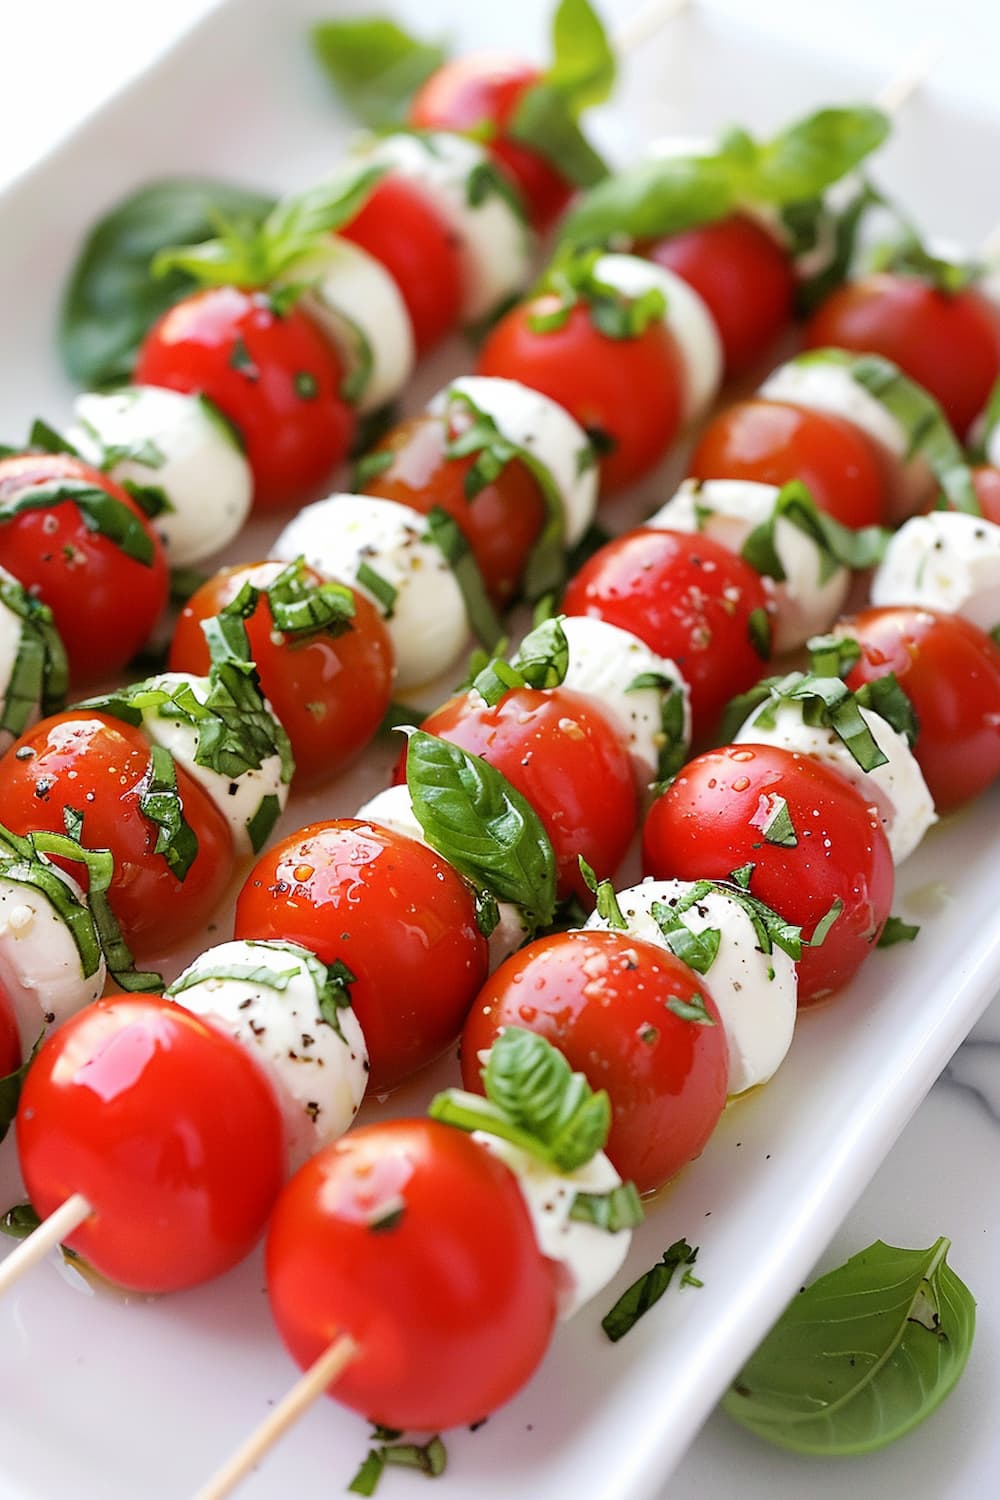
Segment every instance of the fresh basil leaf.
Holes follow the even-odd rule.
[[[419,41],[386,16],[317,22],[310,33],[311,47],[330,83],[355,116],[366,125],[375,129],[404,121],[411,96],[445,61],[449,52],[443,45]]]
[[[904,1250],[877,1242],[800,1292],[737,1377],[723,1401],[723,1410],[758,1436],[783,1448],[821,1456],[875,1451],[910,1430],[936,1409],[961,1376],[971,1348],[975,1325],[975,1300],[946,1262],[949,1241],[942,1238],[927,1250]]]
[[[476,560],[465,535],[454,518],[440,507],[434,506],[427,515],[427,538],[437,546],[451,569],[461,593],[470,627],[474,635],[487,650],[493,650],[504,635],[504,629],[488,597]]]
[[[43,1028],[26,1059],[14,1070],[0,1079],[0,1143],[4,1140],[16,1116],[23,1082],[45,1037],[45,1029]],[[4,1232],[13,1233],[12,1229],[5,1228]]]
[[[579,1191],[575,1194],[568,1216],[572,1221],[590,1224],[609,1233],[616,1233],[636,1227],[643,1222],[644,1214],[638,1193],[633,1182],[625,1182],[606,1192],[598,1193]]]
[[[382,610],[386,620],[392,618],[398,590],[391,582],[363,560],[356,570],[356,583],[371,594]]]
[[[16,738],[26,729],[33,714],[40,708],[47,716],[63,706],[68,685],[68,664],[64,646],[54,623],[51,609],[33,596],[13,576],[3,576],[0,569],[0,602],[21,621],[20,636],[14,661],[0,707],[0,730]]]
[[[510,664],[520,675],[527,686],[543,690],[560,686],[565,680],[569,665],[569,647],[563,626],[563,616],[552,616],[533,628],[523,639],[510,659]]]
[[[487,1100],[535,1143],[534,1150],[561,1172],[569,1173],[585,1165],[605,1145],[611,1122],[610,1102],[606,1091],[594,1092],[582,1073],[572,1071],[564,1056],[544,1038],[520,1027],[506,1027],[491,1048],[483,1077]]]
[[[542,156],[569,182],[580,187],[590,187],[608,178],[608,167],[603,158],[589,142],[573,114],[563,90],[543,79],[526,91],[519,102],[508,127],[508,134],[517,142],[532,149]]]
[[[917,714],[912,702],[900,685],[894,673],[889,672],[864,684],[856,690],[854,695],[857,702],[878,714],[894,729],[905,737],[911,749],[917,744],[920,728]]]
[[[153,744],[150,750],[150,761],[145,775],[137,788],[140,812],[159,829],[153,853],[163,855],[176,880],[183,882],[197,856],[199,847],[197,836],[184,814],[183,803],[178,790],[175,763],[170,751],[161,745]]]
[[[362,456],[355,464],[352,481],[352,485],[356,493],[365,492],[368,485],[395,464],[396,456],[394,450],[386,449],[373,451]]]
[[[901,943],[914,941],[920,930],[920,925],[906,923],[903,919],[892,914],[887,920],[876,945],[879,948],[889,948]]]
[[[302,971],[299,963],[280,972],[268,966],[235,962],[208,966],[196,966],[187,970],[164,991],[165,995],[173,997],[207,981],[234,981],[261,986],[279,993],[284,993],[290,981]]]
[[[569,212],[562,225],[561,244],[579,246],[608,244],[620,236],[631,241],[655,239],[723,218],[735,208],[735,198],[728,171],[716,156],[700,157],[667,157],[642,160],[597,183]]]
[[[840,678],[794,672],[781,679],[768,679],[732,703],[740,708],[754,697],[760,700],[753,716],[753,723],[767,729],[775,727],[778,709],[785,705],[794,705],[806,725],[827,727],[834,732],[862,770],[869,772],[889,762],[861,714],[857,695],[851,692]]]
[[[15,1239],[22,1240],[28,1238],[39,1226],[41,1222],[40,1216],[29,1201],[13,1206],[0,1217],[0,1232]]]
[[[783,847],[796,847],[799,841],[788,808],[786,799],[776,794],[772,794],[764,821],[760,825],[760,830],[766,842]]]
[[[666,1008],[681,1019],[703,1026],[714,1026],[718,1024],[708,1011],[703,997],[697,992],[693,992],[687,1000],[675,995],[671,995],[666,1002]]]
[[[382,1455],[386,1464],[414,1468],[426,1476],[431,1478],[440,1476],[445,1471],[447,1460],[446,1449],[440,1437],[435,1435],[426,1445],[408,1444],[394,1444],[383,1448]]]
[[[263,795],[255,811],[246,821],[245,827],[253,852],[258,853],[263,849],[281,814],[281,804],[279,799],[273,792]]]
[[[758,572],[781,583],[787,577],[776,546],[776,529],[779,519],[785,519],[813,541],[821,553],[820,582],[826,582],[840,565],[857,571],[874,566],[882,560],[890,535],[889,531],[879,526],[851,529],[817,508],[808,489],[801,481],[794,480],[782,485],[770,515],[749,533],[741,549],[741,556]]]
[[[652,904],[651,913],[670,951],[690,968],[701,975],[707,974],[715,961],[721,944],[721,929],[707,928],[697,931],[690,929],[683,920],[683,914],[709,891],[704,890],[702,896],[696,897],[689,893],[689,898],[672,906],[667,903],[657,901]]]
[[[27,446],[31,449],[53,454],[65,453],[80,458],[79,451],[62,435],[42,419],[37,418],[33,421],[30,431]]]
[[[822,267],[812,275],[800,279],[795,294],[796,311],[804,318],[809,316],[828,296],[846,280],[855,260],[862,224],[872,208],[888,206],[886,197],[866,179],[844,208],[837,213],[821,202],[820,211],[828,220],[832,217],[833,251]],[[788,226],[788,207],[782,213],[784,223]]]
[[[822,677],[830,676],[846,678],[861,658],[861,650],[858,642],[849,636],[827,635],[811,638],[807,643],[810,654],[810,669],[813,674]]]
[[[123,502],[105,490],[82,480],[68,478],[30,485],[0,505],[0,525],[25,512],[52,508],[67,501],[75,505],[86,528],[105,537],[127,556],[145,566],[152,566],[155,559],[154,542],[143,521]]]
[[[273,200],[254,191],[206,179],[169,179],[143,186],[116,204],[91,230],[73,270],[60,314],[59,347],[65,368],[76,385],[98,389],[130,379],[143,337],[159,316],[193,289],[194,283],[180,272],[158,281],[149,270],[154,255],[167,245],[200,241],[216,234],[219,219],[259,224],[273,206]]]
[[[679,1268],[689,1268],[696,1262],[698,1247],[691,1247],[685,1239],[680,1239],[664,1251],[659,1261],[626,1289],[602,1320],[601,1326],[610,1341],[617,1342],[631,1330],[642,1316],[665,1294]],[[701,1284],[686,1272],[680,1284]]]
[[[355,612],[354,596],[350,588],[343,584],[329,580],[317,584],[307,577],[304,558],[299,557],[290,564],[264,589],[275,628],[292,639],[293,644],[299,644],[320,633],[334,639],[350,629]]]
[[[890,118],[882,111],[869,105],[847,108],[825,108],[780,131],[770,142],[756,148],[752,167],[750,196],[754,201],[784,204],[814,198],[854,169],[886,140],[891,128]]]
[[[370,1449],[347,1488],[347,1492],[369,1497],[374,1495],[385,1468],[385,1460],[377,1449]]]
[[[419,730],[410,736],[407,748],[407,784],[416,817],[428,842],[478,888],[489,890],[497,899],[515,903],[534,927],[550,922],[555,911],[556,867],[552,844],[536,812],[497,770],[486,761],[442,739]]]
[[[595,896],[595,909],[597,914],[612,930],[627,931],[628,924],[621,910],[613,883],[610,879],[598,880],[595,871],[582,855],[578,855],[578,862],[580,871],[586,885]]]
[[[751,610],[747,623],[747,629],[750,642],[758,656],[765,661],[770,659],[772,648],[772,633],[771,618],[766,608],[759,606]]]

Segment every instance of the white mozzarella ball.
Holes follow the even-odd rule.
[[[67,923],[40,888],[0,877],[0,985],[16,1021],[23,1058],[27,1058],[43,1030],[56,1027],[102,995],[107,980],[103,956],[91,976],[84,976],[80,954]],[[75,881],[54,865],[51,872],[66,888],[82,905],[82,891]]]
[[[280,535],[270,551],[275,558],[290,562],[301,555],[318,571],[363,591],[381,611],[394,645],[398,689],[403,690],[431,681],[454,664],[468,647],[470,628],[462,592],[447,559],[428,535],[428,519],[412,508],[387,499],[338,493],[301,510]],[[379,599],[358,573],[366,565],[396,592],[391,607]]]
[[[297,263],[287,280],[310,285],[303,304],[337,348],[345,364],[348,377],[366,370],[366,380],[354,404],[361,413],[375,411],[398,396],[414,371],[415,347],[412,325],[397,284],[377,259],[345,238],[332,237],[329,248]]]
[[[800,704],[790,700],[775,706],[773,727],[759,725],[759,715],[772,705],[766,704],[755,710],[735,735],[734,743],[769,744],[810,756],[836,769],[856,788],[866,803],[874,804],[887,836],[895,864],[899,864],[911,854],[936,818],[932,800],[923,775],[904,735],[900,733],[876,712],[862,706],[859,711],[880,750],[888,757],[885,764],[865,772],[839,737],[830,727],[805,725]]]
[[[550,398],[517,382],[497,377],[463,376],[452,382],[432,399],[427,410],[435,415],[447,413],[454,393],[468,398],[474,406],[493,420],[502,436],[518,448],[522,448],[547,470],[562,505],[565,545],[571,547],[581,539],[593,520],[597,508],[598,472],[587,435],[566,410]]]
[[[603,1152],[598,1152],[589,1162],[572,1173],[560,1174],[517,1146],[488,1133],[475,1131],[472,1138],[494,1155],[503,1160],[516,1176],[531,1218],[540,1251],[560,1267],[558,1282],[558,1316],[568,1320],[609,1283],[624,1264],[631,1241],[631,1230],[625,1229],[612,1233],[590,1223],[569,1219],[570,1210],[577,1193],[606,1193],[621,1185],[622,1179]]]
[[[594,267],[595,280],[608,284],[628,297],[637,297],[652,289],[661,290],[666,300],[665,325],[678,344],[684,369],[684,421],[694,421],[710,407],[721,386],[724,362],[721,340],[709,309],[694,289],[673,272],[640,257],[620,254],[608,254],[599,258]]]
[[[363,158],[372,164],[384,164],[424,195],[456,238],[462,267],[463,285],[462,318],[471,324],[490,317],[526,285],[531,273],[532,239],[523,217],[504,193],[492,191],[485,174],[494,171],[489,154],[472,141],[452,132],[434,132],[423,135],[402,133],[385,136],[363,149]]]
[[[713,891],[681,913],[682,920],[693,934],[712,928],[721,934],[717,954],[703,980],[720,1014],[729,1050],[729,1093],[734,1096],[770,1079],[791,1045],[797,1009],[797,974],[794,961],[782,950],[775,947],[770,954],[763,953],[752,921],[737,901],[722,892]],[[618,902],[630,936],[665,948],[669,947],[653,914],[654,903],[674,907],[691,895],[692,882],[649,880],[618,893]],[[587,919],[586,928],[609,928],[609,924],[595,912]]]
[[[176,1001],[234,1039],[260,1064],[272,1084],[284,1121],[290,1173],[349,1128],[363,1100],[368,1078],[368,1052],[360,1024],[351,1006],[337,1007],[335,1026],[325,1019],[319,1006],[324,965],[293,943],[233,940],[204,952],[188,967],[168,992]]]
[[[253,484],[250,467],[228,422],[205,398],[151,386],[133,386],[108,394],[84,393],[75,403],[76,424],[67,436],[86,460],[109,474],[119,484],[131,483],[161,491],[171,507],[152,520],[173,566],[191,566],[214,554],[235,538],[250,512]]]
[[[839,565],[824,579],[822,551],[814,539],[785,516],[779,516],[774,529],[774,546],[786,578],[773,584],[774,614],[774,649],[777,654],[797,649],[813,635],[827,631],[840,612],[850,587],[850,571]],[[675,494],[645,524],[650,527],[691,533],[702,532],[739,555],[751,531],[771,519],[779,488],[750,481],[686,479]]]
[[[909,604],[961,615],[988,633],[1000,623],[1000,526],[964,512],[938,511],[910,519],[891,539],[886,554],[872,581],[871,602],[877,606]]]
[[[564,686],[597,699],[628,748],[640,787],[658,779],[659,753],[664,744],[662,709],[669,687],[650,686],[631,689],[630,685],[642,674],[652,673],[667,679],[682,696],[683,747],[690,745],[691,723],[689,690],[675,662],[660,656],[632,633],[600,619],[584,616],[564,617],[562,624],[569,648],[569,663]]]
[[[143,731],[153,743],[164,746],[178,763],[204,790],[223,815],[229,825],[235,853],[242,855],[255,852],[248,830],[265,797],[275,796],[282,811],[288,800],[288,786],[282,779],[281,759],[277,753],[266,757],[261,766],[244,771],[238,778],[232,779],[196,761],[199,739],[198,725],[181,716],[161,715],[156,706],[143,709]],[[161,689],[169,693],[181,686],[189,686],[198,702],[205,703],[210,691],[209,678],[176,673],[164,673],[150,678],[146,686],[152,690]]]

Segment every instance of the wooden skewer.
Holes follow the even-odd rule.
[[[256,1465],[287,1430],[357,1356],[360,1350],[354,1339],[345,1334],[337,1337],[308,1369],[255,1431],[197,1494],[194,1500],[223,1500]]]
[[[874,102],[878,107],[891,116],[896,115],[902,107],[919,88],[940,58],[943,49],[940,41],[927,38],[908,54],[897,71],[876,94]]]
[[[20,1278],[66,1238],[90,1216],[93,1207],[81,1193],[74,1193],[20,1243],[0,1265],[0,1296]]]
[[[636,50],[670,20],[687,8],[690,0],[648,0],[636,13],[614,32],[611,44],[616,55],[623,56]]]

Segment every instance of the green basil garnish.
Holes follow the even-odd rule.
[[[613,883],[610,879],[598,880],[595,871],[582,855],[578,855],[579,868],[584,881],[588,888],[595,896],[595,912],[612,930],[628,931],[628,924],[621,910]]]
[[[614,51],[599,18],[587,0],[560,0],[553,17],[552,38],[553,60],[541,78],[521,96],[508,127],[510,135],[546,158],[566,180],[578,186],[590,186],[607,176],[607,166],[580,130],[579,117],[584,110],[605,101],[613,90],[617,72]]]
[[[176,879],[183,882],[198,853],[198,838],[184,815],[183,804],[177,788],[176,766],[172,755],[164,746],[155,744],[151,747],[149,767],[138,788],[140,813],[157,826],[158,834],[153,853],[162,854]]]
[[[386,16],[318,22],[311,28],[310,39],[313,52],[332,86],[356,117],[374,130],[404,121],[409,100],[425,80],[444,62],[448,54],[445,46],[422,42]]]
[[[493,650],[503,636],[503,627],[486,592],[478,566],[467,539],[455,519],[440,507],[434,506],[427,515],[428,530],[425,539],[433,542],[442,554],[452,571],[461,592],[471,631],[486,649]]]
[[[633,1182],[627,1182],[601,1193],[578,1191],[575,1195],[568,1214],[569,1220],[590,1224],[611,1234],[631,1229],[643,1222],[644,1214],[638,1193]]]
[[[151,566],[155,558],[154,543],[144,524],[127,505],[106,491],[83,480],[59,479],[28,487],[0,505],[0,525],[27,511],[52,508],[62,503],[70,502],[75,505],[86,528],[105,537],[127,556],[145,566]]]
[[[887,920],[876,945],[879,948],[889,948],[901,943],[914,941],[920,930],[919,925],[906,923],[903,919],[892,914]]]
[[[0,708],[0,730],[17,739],[26,729],[33,713],[40,708],[45,715],[56,712],[63,705],[68,685],[68,665],[64,646],[53,621],[51,609],[28,592],[20,582],[0,571],[0,602],[21,621],[20,634],[15,658]]]
[[[876,566],[884,556],[890,534],[885,528],[874,526],[851,529],[817,508],[806,486],[796,480],[784,484],[776,497],[771,514],[749,533],[741,549],[741,556],[758,572],[779,582],[785,581],[786,574],[775,545],[776,526],[780,519],[785,519],[813,541],[821,554],[820,581],[825,583],[841,565],[854,571]]]
[[[698,1286],[702,1284],[690,1271],[698,1256],[698,1247],[691,1247],[685,1239],[677,1241],[664,1252],[658,1262],[627,1288],[602,1320],[601,1326],[610,1341],[616,1342],[626,1335],[645,1314],[667,1291],[678,1269],[685,1268],[680,1284]]]

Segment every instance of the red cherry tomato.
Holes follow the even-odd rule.
[[[516,307],[499,322],[485,342],[476,365],[478,374],[515,379],[557,401],[595,438],[599,451],[610,448],[601,460],[602,487],[610,492],[630,485],[661,460],[676,437],[682,418],[684,379],[682,356],[673,338],[661,321],[652,321],[637,338],[611,338],[596,328],[586,305],[576,304],[561,327],[540,333],[531,326],[533,317],[552,312],[559,303],[548,294]]]
[[[879,354],[889,359],[937,399],[958,435],[964,436],[986,403],[1000,370],[1000,319],[987,301],[971,288],[952,293],[940,290],[915,275],[879,273],[836,289],[806,324],[807,347],[836,347]]]
[[[657,878],[723,878],[750,862],[754,867],[749,890],[791,922],[800,925],[807,940],[837,898],[844,906],[821,946],[804,948],[798,966],[799,1004],[822,998],[847,983],[876,942],[890,911],[894,881],[892,856],[878,814],[839,773],[806,756],[774,747],[746,744],[711,751],[688,763],[650,810],[644,833],[644,869]],[[772,844],[760,838],[758,812],[763,799],[783,797],[799,842],[793,846]]]
[[[852,528],[886,523],[890,481],[887,464],[873,444],[855,425],[839,417],[782,403],[754,399],[733,404],[717,416],[706,428],[692,456],[688,473],[700,479],[742,479],[778,485],[798,478],[807,486],[818,507]]]
[[[284,939],[300,943],[328,964],[341,959],[355,976],[350,995],[369,1049],[372,1092],[390,1089],[445,1050],[457,1038],[470,1005],[487,972],[487,945],[477,925],[472,890],[446,861],[424,845],[373,824],[346,820],[311,825],[287,838],[258,860],[242,889],[236,905],[235,936],[239,939]]]
[[[409,124],[417,129],[440,129],[464,132],[487,126],[492,130],[485,147],[522,193],[531,223],[538,230],[548,229],[567,203],[573,187],[539,152],[525,146],[506,133],[524,94],[542,78],[540,70],[515,56],[499,53],[472,53],[446,62],[423,84],[410,103]]]
[[[273,510],[314,500],[327,490],[337,467],[346,457],[354,433],[355,414],[340,394],[344,371],[334,348],[300,306],[279,313],[265,294],[225,286],[200,291],[170,309],[154,326],[143,343],[135,373],[136,382],[207,395],[235,425],[243,439],[254,480],[254,505],[260,510]]]
[[[140,956],[161,953],[205,924],[221,899],[232,875],[232,842],[227,821],[199,785],[180,766],[176,767],[177,788],[185,817],[198,839],[198,852],[182,883],[171,871],[164,855],[154,852],[160,829],[141,812],[140,801],[150,762],[150,746],[137,728],[81,710],[46,718],[23,735],[0,761],[0,803],[5,824],[21,835],[37,830],[65,833],[64,809],[73,809],[83,814],[82,842],[86,848],[111,850],[116,864],[108,899],[129,946]],[[60,858],[55,861],[86,887],[86,867]]]
[[[739,213],[657,241],[644,252],[654,261],[673,271],[694,288],[709,308],[723,344],[726,375],[731,378],[760,360],[792,322],[796,282],[792,261],[777,239],[753,219]]]
[[[108,1279],[137,1291],[166,1292],[194,1285],[230,1269],[251,1249],[264,1227],[282,1183],[284,1167],[283,1125],[277,1101],[262,1071],[240,1047],[184,1009],[160,997],[121,996],[97,1001],[66,1022],[44,1045],[26,1077],[17,1118],[18,1151],[28,1194],[44,1218],[76,1192],[82,1193],[94,1211],[67,1242]]]
[[[0,1079],[7,1076],[18,1069],[22,1060],[19,1032],[14,1009],[1,982],[0,984]]]
[[[562,606],[568,615],[593,615],[634,633],[659,654],[675,661],[690,689],[695,736],[711,730],[729,698],[751,686],[761,675],[766,657],[769,601],[762,579],[744,560],[711,538],[641,528],[612,540],[592,556],[570,582]]]
[[[892,671],[915,708],[920,728],[914,751],[938,811],[951,810],[988,788],[1000,774],[1000,648],[985,633],[961,617],[908,606],[868,609],[840,623],[836,633],[856,639],[862,650],[861,659],[846,679],[852,689]]]
[[[453,432],[443,418],[423,415],[398,424],[373,451],[391,455],[393,461],[364,485],[364,492],[405,504],[425,514],[437,506],[452,516],[466,536],[489,595],[498,604],[506,604],[516,593],[531,549],[541,532],[546,510],[537,480],[525,464],[515,458],[505,465],[497,477],[469,499],[463,486],[476,457],[449,458],[444,451],[448,442],[462,430],[461,412],[456,410],[452,416]]]
[[[993,524],[1000,525],[1000,469],[989,465],[976,466],[972,471],[972,480],[978,502],[983,516]]]
[[[14,504],[34,488],[66,480],[85,483],[105,491],[134,515],[148,537],[152,559],[148,565],[128,555],[115,541],[88,526],[76,504],[70,499],[46,509],[26,509],[0,522],[0,564],[52,609],[54,620],[66,648],[73,684],[88,682],[117,673],[146,643],[167,603],[169,576],[161,542],[132,498],[104,475],[67,454],[26,454],[0,459],[0,508]]]
[[[390,701],[394,667],[394,650],[380,614],[366,597],[354,591],[355,613],[349,629],[336,636],[322,631],[305,635],[285,635],[275,629],[267,597],[263,592],[252,616],[245,623],[263,691],[289,736],[295,760],[297,785],[334,776],[372,740]],[[178,621],[169,656],[169,670],[196,675],[207,674],[211,661],[201,622],[218,614],[248,582],[263,591],[288,565],[280,562],[265,562],[224,569],[200,588],[186,604]],[[304,566],[303,581],[316,585],[323,583],[320,575]]]
[[[452,698],[425,720],[421,728],[478,755],[495,767],[532,804],[552,842],[556,859],[559,896],[575,893],[588,906],[594,902],[578,868],[580,854],[602,877],[613,874],[623,859],[636,828],[637,816],[635,784],[628,753],[596,700],[561,687],[545,690],[514,688],[491,708],[476,695],[465,694]],[[396,781],[405,780],[405,752],[396,773]]]
[[[437,1430],[478,1420],[515,1393],[531,1375],[545,1353],[554,1323],[556,1296],[551,1264],[541,1255],[520,1189],[510,1169],[462,1132],[432,1120],[392,1120],[355,1130],[318,1154],[293,1178],[277,1201],[267,1240],[267,1280],[272,1312],[283,1340],[300,1367],[309,1367],[338,1334],[349,1334],[359,1346],[358,1355],[327,1393],[376,1422],[401,1429]]]
[[[354,219],[337,232],[365,250],[382,264],[397,284],[411,320],[417,353],[423,354],[457,327],[461,313],[463,274],[459,250],[450,229],[419,190],[391,173],[379,181]]]
[[[634,1181],[640,1192],[655,1191],[702,1151],[726,1101],[728,1056],[725,1033],[713,1000],[697,975],[672,954],[618,932],[570,931],[536,941],[511,956],[488,980],[471,1011],[462,1036],[462,1074],[465,1088],[482,1093],[480,1053],[489,1049],[507,1026],[524,1027],[543,1036],[563,1053],[573,1069],[583,1072],[594,1089],[607,1089],[614,1113],[606,1153],[623,1178]],[[713,1025],[685,1020],[668,1007],[672,996],[686,1002],[697,993]]]

